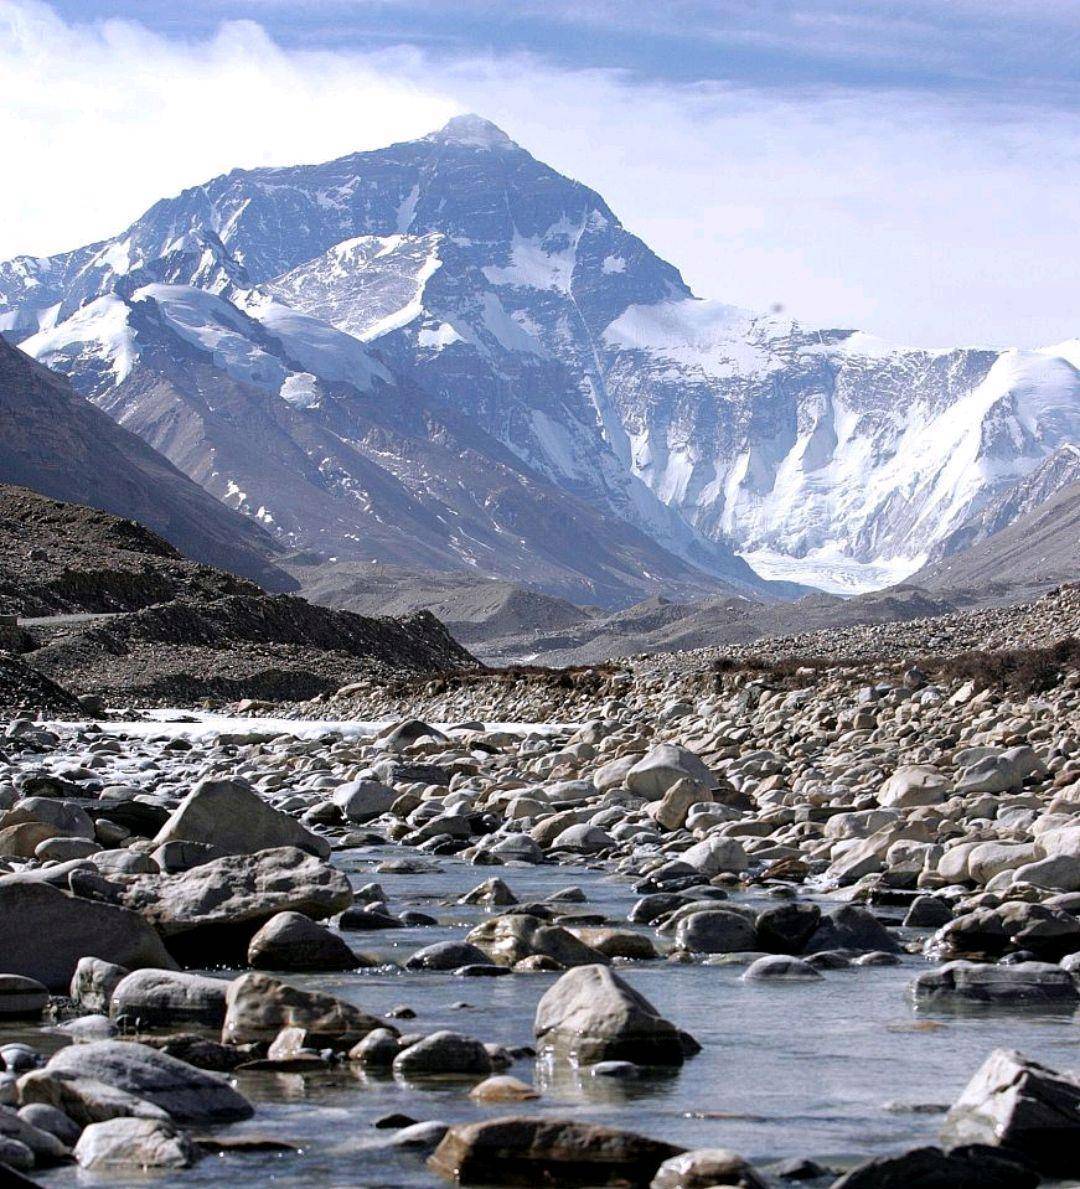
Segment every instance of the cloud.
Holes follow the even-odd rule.
[[[719,83],[678,84],[601,69],[566,69],[529,54],[447,56],[411,48],[286,51],[253,21],[224,23],[210,39],[167,39],[128,22],[70,25],[42,4],[0,0],[0,138],[7,148],[8,184],[0,190],[0,255],[51,252],[116,233],[158,198],[234,167],[318,160],[423,134],[461,110],[476,110],[493,119],[538,157],[599,190],[627,226],[682,270],[697,292],[756,309],[776,302],[813,324],[860,326],[897,340],[928,345],[968,342],[1038,344],[1080,334],[1073,263],[1080,249],[1075,207],[1080,118],[1065,110],[896,89],[756,88]]]

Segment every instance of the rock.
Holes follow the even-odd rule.
[[[357,956],[341,937],[302,914],[294,912],[282,912],[269,919],[253,937],[248,948],[248,963],[257,969],[293,971],[335,971],[348,970],[372,963]]]
[[[928,765],[901,766],[886,781],[878,792],[877,798],[880,805],[889,808],[911,808],[942,803],[949,797],[949,783],[936,768]]]
[[[1014,882],[1030,884],[1036,887],[1050,890],[1066,892],[1080,891],[1080,857],[1062,854],[1057,854],[1015,867]]]
[[[1046,771],[1032,747],[1017,746],[979,758],[961,772],[956,783],[956,791],[961,794],[984,792],[993,793],[1003,792],[1020,786],[1026,776]]]
[[[498,965],[511,966],[531,957],[549,958],[565,967],[589,965],[608,961],[603,955],[580,941],[565,928],[547,925],[542,919],[523,913],[517,913],[496,917],[484,922],[469,933],[466,940],[481,950],[487,960]]]
[[[362,1068],[381,1069],[390,1069],[402,1046],[396,1032],[387,1028],[380,1027],[372,1031],[359,1042],[351,1048],[348,1054],[349,1060],[358,1062]]]
[[[69,988],[69,996],[84,1010],[94,1013],[107,1013],[110,1008],[113,993],[116,987],[130,971],[125,967],[93,957],[84,957],[78,961]]]
[[[999,1147],[1050,1176],[1075,1177],[1080,1171],[1080,1085],[1072,1078],[1037,1063],[1014,1051],[995,1049],[973,1077],[949,1111],[942,1129],[942,1140],[948,1146],[975,1144]]]
[[[141,1030],[163,1027],[172,1028],[179,1024],[196,1023],[219,1030],[224,1020],[226,991],[229,985],[227,980],[186,972],[143,969],[127,975],[116,986],[111,999],[110,1015],[123,1025]]]
[[[672,1145],[613,1128],[576,1121],[511,1116],[450,1128],[429,1161],[429,1168],[462,1185],[530,1185],[647,1187],[661,1164],[682,1151]]]
[[[167,968],[175,966],[156,931],[143,918],[125,909],[70,896],[45,883],[13,883],[0,887],[0,951],[6,971],[33,978],[55,992],[69,989],[78,962],[91,950],[96,957],[130,968],[149,966]]]
[[[45,1069],[50,1074],[94,1079],[158,1106],[179,1123],[214,1124],[246,1119],[254,1113],[251,1105],[225,1079],[139,1043],[119,1041],[103,1041],[95,1043],[69,1046],[53,1055]]]
[[[85,1043],[98,1040],[111,1039],[119,1035],[119,1029],[115,1023],[105,1015],[93,1014],[67,1021],[56,1026],[57,1031],[67,1036],[75,1043]]]
[[[714,1186],[736,1186],[742,1189],[767,1189],[766,1183],[744,1158],[726,1149],[707,1148],[688,1151],[668,1159],[658,1169],[651,1183],[650,1189],[709,1189]]]
[[[676,1026],[661,1016],[652,1004],[622,979],[604,966],[585,966],[568,971],[542,996],[536,1011],[534,1030],[540,1049],[558,1059],[570,1057],[582,1065],[608,1060],[629,1060],[641,1065],[681,1066],[685,1057],[682,1037]]]
[[[42,1165],[53,1164],[63,1161],[69,1154],[69,1149],[51,1132],[38,1128],[24,1119],[10,1106],[0,1106],[0,1140],[13,1140],[25,1146],[32,1154],[34,1163]]]
[[[874,1158],[861,1164],[834,1182],[831,1189],[1034,1189],[1041,1182],[1037,1174],[987,1147],[979,1146],[971,1148],[961,1148],[947,1154],[935,1146],[914,1149],[898,1156]]]
[[[114,1169],[142,1170],[187,1168],[196,1162],[200,1154],[188,1136],[171,1124],[164,1121],[134,1118],[118,1118],[93,1124],[85,1128],[75,1148],[75,1157],[81,1168],[91,1171]]]
[[[226,995],[226,1015],[222,1030],[222,1041],[231,1044],[241,1044],[262,1040],[270,1041],[285,1027],[304,1027],[319,1043],[341,1048],[349,1048],[373,1030],[384,1027],[381,1021],[346,1002],[330,995],[299,989],[266,974],[252,972],[241,976],[230,983]]]
[[[436,1149],[448,1130],[448,1125],[439,1121],[428,1121],[401,1128],[390,1140],[391,1146],[430,1151]]]
[[[504,906],[518,904],[518,899],[508,885],[501,879],[497,877],[492,877],[471,890],[460,898],[458,903],[465,905],[477,904],[492,906]]]
[[[823,976],[807,962],[799,958],[785,955],[771,955],[754,960],[741,977],[745,981],[810,981],[821,980]]]
[[[54,826],[36,821],[25,821],[0,828],[0,857],[29,859],[35,857],[37,848],[43,843],[50,839],[62,836],[62,831]]]
[[[936,896],[925,895],[916,897],[912,902],[903,923],[907,928],[937,928],[954,919],[952,911],[944,900]]]
[[[910,992],[917,1006],[985,1005],[992,1006],[1016,1005],[1033,1006],[1043,1005],[1059,1008],[1071,1008],[1080,1002],[1080,995],[1070,973],[1058,966],[1039,962],[1024,962],[1006,966],[980,964],[953,960],[937,969],[920,973],[911,985]]]
[[[283,847],[295,847],[325,859],[331,853],[329,840],[312,833],[295,819],[267,804],[246,781],[236,778],[202,780],[192,789],[158,832],[155,841],[158,845],[180,840],[210,844],[230,854],[254,854],[260,851]]]
[[[750,861],[741,843],[736,838],[709,836],[680,854],[680,860],[696,870],[707,879],[722,873],[740,873],[750,868]]]
[[[560,849],[583,855],[592,854],[607,850],[615,846],[615,841],[606,831],[587,823],[578,823],[570,826],[558,834],[551,843],[551,849]]]
[[[538,1099],[540,1095],[533,1087],[517,1078],[507,1075],[496,1075],[487,1078],[472,1088],[468,1096],[476,1101],[493,1102],[520,1101]]]
[[[831,950],[878,951],[889,953],[900,952],[901,946],[871,912],[857,905],[845,904],[825,914],[804,948],[803,954],[811,954]]]
[[[704,785],[690,778],[684,778],[677,781],[665,792],[660,800],[649,805],[647,810],[657,823],[667,830],[671,831],[681,829],[686,823],[687,816],[692,806],[705,802],[711,802],[712,794]]]
[[[23,799],[19,804],[20,809],[30,814],[35,820],[55,827],[61,836],[81,838],[86,841],[95,841],[95,828],[94,821],[81,805],[75,802],[56,798],[31,796]]]
[[[162,873],[174,874],[190,870],[205,863],[224,857],[227,852],[220,847],[212,844],[185,840],[173,840],[157,847],[150,856]]]
[[[492,1068],[491,1058],[482,1043],[472,1038],[447,1030],[442,1030],[434,1033],[400,1051],[394,1059],[392,1067],[395,1074],[406,1078],[415,1076],[434,1075],[485,1075],[490,1073]]]
[[[407,970],[431,970],[452,971],[464,966],[488,963],[488,956],[484,951],[468,942],[458,941],[447,941],[432,944],[413,953],[403,964]]]
[[[817,928],[821,918],[821,909],[814,903],[789,903],[765,910],[758,914],[756,921],[757,940],[761,949],[780,954],[798,954],[802,952],[807,942]]]
[[[48,989],[35,979],[22,975],[0,973],[0,1020],[16,1018],[32,1018],[40,1016],[48,1001]],[[0,950],[0,963],[7,957]]]
[[[5,1185],[9,1185],[14,1189],[19,1186],[38,1186],[37,1182],[30,1181],[17,1175],[21,1172],[30,1172],[35,1166],[35,1155],[29,1147],[18,1140],[5,1135],[0,1135],[0,1177]]]
[[[61,1111],[80,1127],[115,1117],[136,1117],[169,1120],[169,1113],[145,1099],[93,1078],[76,1076],[46,1069],[33,1071],[23,1076],[19,1082],[20,1097],[24,1104],[41,1104],[50,1106]]]
[[[691,779],[710,791],[717,787],[717,780],[698,756],[687,748],[672,744],[658,744],[626,771],[624,783],[631,792],[648,800],[658,800],[680,780]]]
[[[116,886],[116,894],[125,906],[143,915],[158,928],[175,954],[196,964],[220,961],[243,962],[251,938],[261,925],[281,911],[294,911],[318,920],[345,910],[353,900],[347,876],[321,860],[290,846],[247,855],[231,855],[174,875],[135,876]]]
[[[716,909],[696,912],[679,921],[676,932],[676,944],[679,948],[694,952],[713,953],[723,953],[760,950],[755,925],[737,912]]]
[[[382,783],[368,779],[358,779],[342,785],[333,793],[332,801],[341,811],[347,821],[358,824],[363,824],[390,811],[399,794],[395,790]]]
[[[30,1103],[20,1108],[18,1112],[19,1116],[32,1126],[52,1134],[63,1144],[69,1148],[74,1146],[83,1128],[62,1111],[46,1103]]]

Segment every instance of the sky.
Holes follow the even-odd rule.
[[[537,157],[600,191],[624,224],[679,268],[697,294],[756,310],[779,306],[811,325],[858,327],[910,346],[1038,346],[1080,336],[1076,262],[1080,255],[1080,0],[611,0],[54,0],[0,0],[0,138],[6,174],[0,189],[0,257],[57,252],[117,233],[157,199],[235,167],[317,161],[426,134],[459,112],[474,111],[492,120]]]

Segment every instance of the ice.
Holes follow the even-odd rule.
[[[81,348],[81,353],[90,352],[109,363],[115,383],[119,384],[130,374],[135,360],[135,334],[129,323],[131,311],[127,303],[117,296],[109,294],[88,303],[60,324],[41,331],[22,342],[21,349],[47,366],[51,366],[60,358],[70,354],[73,348]]]

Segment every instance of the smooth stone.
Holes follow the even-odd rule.
[[[293,912],[282,912],[269,919],[252,938],[248,948],[248,963],[256,969],[294,971],[339,971],[355,969],[373,963],[356,955],[343,939],[322,925],[299,913]]]
[[[647,1186],[663,1162],[681,1153],[681,1148],[627,1131],[574,1120],[513,1116],[451,1127],[428,1162],[430,1169],[463,1185]]]
[[[152,1169],[177,1169],[190,1167],[199,1159],[200,1153],[188,1136],[170,1123],[158,1120],[131,1118],[118,1118],[86,1126],[73,1152],[80,1167],[89,1171],[113,1169],[147,1170]]]
[[[766,957],[759,958],[750,965],[741,977],[745,981],[820,981],[823,977],[817,969],[806,961],[793,956],[781,955],[771,955]]]
[[[442,1030],[428,1036],[398,1053],[393,1062],[392,1069],[395,1074],[406,1078],[419,1075],[463,1075],[490,1074],[492,1067],[491,1058],[481,1041],[447,1030]]]
[[[48,1073],[91,1078],[141,1098],[163,1109],[178,1122],[198,1124],[224,1123],[248,1118],[254,1113],[250,1103],[221,1076],[197,1068],[142,1044],[120,1041],[103,1041],[84,1045],[73,1045],[54,1054],[46,1067]]]
[[[220,1029],[225,1017],[225,997],[229,984],[227,980],[186,972],[143,969],[126,975],[113,991],[110,1006],[110,1015],[119,1022],[140,1029],[164,1027],[192,1023]]]
[[[263,850],[284,847],[297,847],[321,858],[329,857],[331,847],[327,839],[313,833],[292,817],[272,807],[245,780],[233,778],[202,780],[184,798],[154,839],[158,846],[173,841],[201,842],[217,847],[229,854],[253,854]]]
[[[648,1000],[605,966],[586,966],[567,971],[541,998],[536,1011],[534,1030],[540,1050],[558,1058],[570,1058],[583,1065],[608,1060],[628,1060],[640,1065],[681,1066],[684,1059],[684,1048],[680,1032],[675,1025],[662,1017]]]
[[[47,1004],[49,996],[48,989],[35,979],[23,975],[0,973],[0,1019],[30,1018],[39,1017]]]

